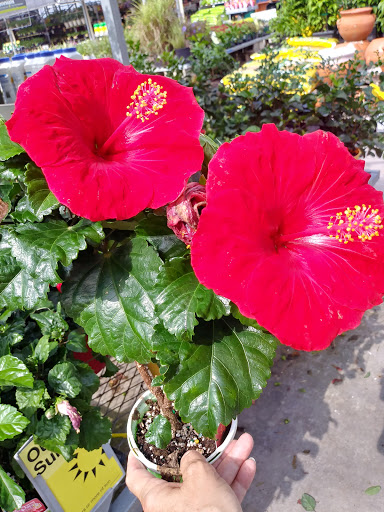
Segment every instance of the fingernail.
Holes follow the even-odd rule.
[[[256,464],[256,461],[254,457],[249,457],[249,460],[251,460],[255,462]]]

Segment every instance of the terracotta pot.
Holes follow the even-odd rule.
[[[351,10],[340,11],[340,19],[337,20],[337,27],[342,38],[347,42],[365,40],[371,32],[374,26],[376,17],[372,12],[372,7],[363,7],[365,8],[349,9]]]
[[[268,1],[260,1],[262,2],[258,2],[256,6],[257,7],[256,11],[262,11],[266,10],[267,6],[270,2]]]
[[[372,41],[367,48],[365,54],[366,63],[368,64],[371,62],[376,63],[379,59],[379,58],[384,61],[384,38],[377,38]]]
[[[353,44],[353,45],[358,53],[358,57],[362,60],[365,59],[367,48],[368,48],[370,44],[368,40],[362,40],[360,41],[356,41],[339,44],[334,48],[339,48],[347,46],[349,44]]]

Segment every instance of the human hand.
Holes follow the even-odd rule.
[[[145,512],[241,512],[241,503],[254,478],[256,470],[256,463],[254,459],[248,458],[253,448],[253,438],[248,434],[244,434],[236,441],[232,441],[226,449],[219,460],[212,465],[207,463],[204,457],[196,451],[189,451],[181,459],[180,467],[183,478],[183,483],[172,483],[161,480],[150,474],[139,460],[131,453],[129,454],[126,481],[127,486],[139,499]]]

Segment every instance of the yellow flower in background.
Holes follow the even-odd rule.
[[[313,32],[312,31],[309,26],[307,26],[302,33],[302,36],[305,37],[311,37]]]
[[[372,94],[377,98],[382,101],[384,101],[384,91],[381,90],[379,86],[373,83],[369,85],[372,89]]]

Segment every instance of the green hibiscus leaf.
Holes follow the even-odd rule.
[[[0,307],[5,307],[13,309],[34,309],[40,302],[43,297],[47,294],[49,287],[48,283],[44,282],[40,277],[32,278],[30,274],[19,266],[11,254],[11,250],[0,246]]]
[[[16,357],[10,355],[6,355],[0,358],[0,386],[19,386],[31,388],[33,387],[33,377],[31,373],[22,361]]]
[[[87,249],[87,238],[98,244],[104,237],[100,223],[93,223],[83,218],[76,224],[70,227],[64,220],[54,220],[43,223],[33,223],[18,225],[7,233],[6,238],[12,250],[12,254],[19,264],[34,277],[39,277],[53,285],[62,281],[56,271],[59,261],[66,267],[78,256],[79,251]]]
[[[92,396],[98,389],[100,385],[100,379],[90,367],[88,364],[78,361],[73,361],[74,366],[75,366],[78,373],[78,377],[82,385],[82,389],[78,396],[78,397],[86,400],[90,400]]]
[[[50,342],[49,339],[50,339],[48,335],[44,335],[46,336],[41,337],[38,342],[34,350],[33,355],[37,360],[38,362],[42,364],[46,362],[52,352],[55,351],[59,343],[55,341]]]
[[[3,441],[7,439],[10,439],[20,434],[26,427],[29,423],[29,420],[25,417],[13,406],[4,404],[0,404],[0,441]]]
[[[159,292],[157,280],[162,261],[156,252],[145,240],[137,238],[132,240],[112,253],[90,257],[88,254],[78,259],[74,264],[69,278],[64,282],[62,300],[67,313],[77,323],[83,327],[88,336],[88,344],[95,351],[105,355],[110,355],[125,361],[136,360],[142,363],[148,362],[151,358],[150,343],[157,320],[155,313],[154,301]]]
[[[89,350],[88,349],[86,341],[86,335],[82,333],[78,333],[77,331],[71,331],[68,336],[68,340],[66,345],[67,349],[72,351],[74,352],[85,353]]]
[[[7,160],[25,151],[20,145],[12,141],[9,136],[7,128],[5,124],[5,121],[2,117],[0,120],[0,160],[3,161]]]
[[[18,202],[14,210],[11,214],[11,217],[15,220],[22,223],[27,222],[37,222],[42,219],[40,219],[35,215],[27,196],[23,196]]]
[[[23,338],[25,326],[24,320],[16,319],[8,323],[4,324],[0,320],[0,337],[1,341],[0,346],[0,357],[6,355],[10,354],[10,348],[20,342]]]
[[[108,356],[104,356],[103,360],[106,366],[105,369],[105,373],[104,371],[103,377],[110,377],[114,375],[119,371],[119,367],[112,362]]]
[[[61,340],[69,327],[67,323],[63,318],[59,311],[47,310],[41,312],[30,314],[31,318],[36,321],[39,326],[41,330],[43,335],[48,335],[48,337],[52,339]]]
[[[173,257],[182,256],[188,252],[185,244],[175,236],[172,230],[167,225],[167,218],[164,216],[158,216],[149,214],[150,215],[139,222],[135,230],[137,237],[143,238],[156,248],[162,258],[169,259]]]
[[[26,167],[25,181],[27,188],[28,199],[34,213],[40,221],[45,215],[49,215],[53,210],[59,206],[59,202],[51,191],[50,191],[42,170],[33,163],[29,163]]]
[[[22,388],[18,388],[16,391],[16,401],[19,408],[27,417],[31,417],[37,410],[44,407],[43,400],[47,392],[44,382],[39,380],[35,380],[32,389]]]
[[[208,165],[210,161],[213,157],[217,151],[220,145],[208,136],[204,134],[200,134],[199,140],[202,147],[204,151],[204,158],[202,168],[203,171],[208,171]]]
[[[19,182],[23,182],[25,174],[25,166],[28,159],[26,154],[22,155],[16,156],[6,161],[0,161],[0,180],[3,184],[6,180],[10,183]]]
[[[64,445],[58,444],[57,447],[57,452],[61,454],[68,463],[73,457],[75,451],[79,446],[79,436],[72,427],[69,433],[66,440]]]
[[[156,299],[156,310],[167,329],[178,338],[182,340],[191,340],[194,332],[194,328],[198,323],[196,316],[203,318],[207,321],[220,318],[224,315],[229,315],[230,311],[230,301],[218,295],[204,287],[197,279],[188,259],[184,258],[173,258],[165,263],[161,281],[163,285],[163,290]]]
[[[7,512],[12,512],[17,509],[21,508],[25,501],[25,494],[23,490],[4,470],[0,465],[0,507]]]
[[[110,420],[106,417],[101,416],[100,411],[95,408],[84,413],[80,428],[79,441],[79,446],[89,451],[91,451],[99,448],[110,440],[112,433]]]
[[[62,416],[58,414],[53,417],[54,418],[48,419],[44,414],[37,424],[34,438],[34,442],[45,448],[56,453],[62,453],[61,450],[65,449],[66,441],[72,427],[68,416]]]
[[[48,381],[50,386],[54,389],[56,393],[65,395],[72,398],[77,396],[80,392],[82,388],[82,383],[78,372],[73,363],[66,361],[67,362],[60,363],[54,366],[48,373]]]
[[[262,329],[262,328],[258,323],[256,320],[243,316],[240,312],[237,306],[233,303],[230,304],[231,312],[232,316],[240,321],[243,325],[247,326],[254,327],[257,329]]]
[[[220,423],[226,425],[245,408],[251,406],[253,400],[259,397],[269,378],[277,344],[276,338],[262,330],[243,326],[238,322],[227,317],[197,326],[193,343],[183,343],[184,356],[177,370],[169,378],[167,373],[164,389],[169,399],[175,400],[175,406],[184,422],[191,422],[197,431],[208,437],[214,436]]]
[[[183,342],[179,340],[172,334],[160,324],[155,327],[155,331],[152,340],[152,349],[156,354],[156,358],[164,365],[173,364],[174,362],[179,360],[180,354],[180,349]]]
[[[172,440],[172,434],[171,425],[167,418],[161,415],[156,416],[150,426],[145,436],[146,441],[151,444],[155,445],[158,449],[165,449]]]

